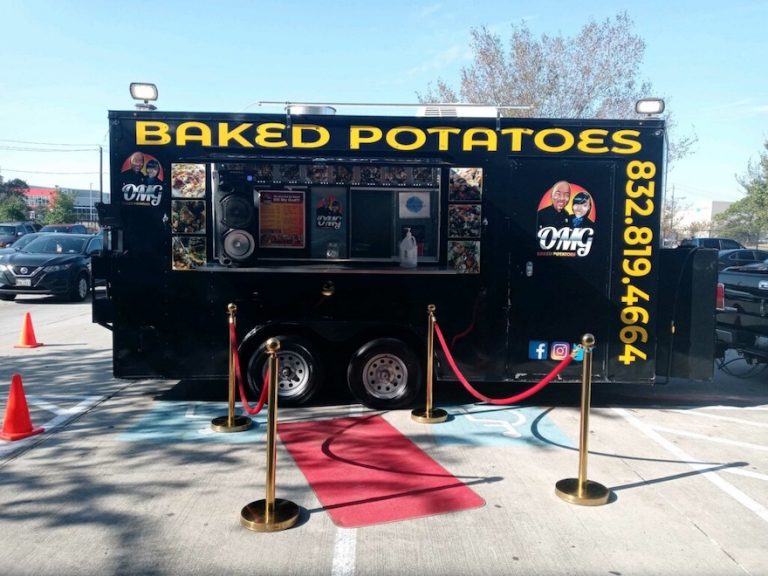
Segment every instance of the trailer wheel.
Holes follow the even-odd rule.
[[[366,406],[377,409],[390,409],[403,408],[413,404],[422,388],[421,366],[411,348],[401,340],[390,338],[380,338],[368,342],[355,352],[349,362],[347,373],[348,386],[353,395]]]
[[[292,406],[299,406],[307,403],[316,395],[322,385],[324,371],[322,366],[313,350],[313,346],[305,339],[294,336],[275,336],[280,342],[280,348],[277,353],[278,363],[277,388],[279,405]],[[251,357],[248,363],[247,372],[247,383],[253,395],[259,398],[268,368],[268,354],[265,349],[264,342]]]

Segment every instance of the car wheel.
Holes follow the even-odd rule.
[[[87,275],[83,274],[80,274],[77,279],[75,283],[72,287],[70,295],[70,300],[76,302],[80,302],[84,300],[88,294],[90,290],[90,288]]]
[[[0,296],[0,300],[7,301],[14,301],[17,295],[15,294],[3,294],[1,295]]]
[[[277,353],[278,365],[277,383],[278,405],[299,406],[306,404],[318,393],[323,383],[324,371],[312,344],[304,338],[283,335],[274,337],[280,341],[280,348]],[[267,374],[269,355],[263,342],[249,359],[247,370],[247,384],[255,398],[260,396],[264,381]]]
[[[402,341],[394,338],[380,338],[368,342],[355,352],[349,362],[347,373],[348,386],[353,395],[363,404],[373,409],[397,409],[413,405],[422,387],[421,365],[412,349]]]

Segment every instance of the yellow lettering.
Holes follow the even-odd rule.
[[[218,126],[218,147],[228,147],[230,140],[235,140],[241,147],[253,147],[253,144],[243,137],[242,133],[246,130],[250,129],[253,125],[252,123],[246,123],[237,125],[234,129],[230,129],[228,123],[224,122],[220,122]]]
[[[280,148],[287,147],[288,145],[284,138],[284,132],[286,125],[281,123],[271,122],[258,125],[256,132],[255,143],[260,146],[266,148]]]
[[[642,144],[637,139],[640,135],[639,131],[626,129],[628,130],[620,130],[612,134],[612,140],[616,145],[611,148],[611,151],[618,154],[632,154],[640,152],[642,149]]]
[[[414,127],[406,126],[393,128],[386,133],[386,141],[388,145],[394,149],[407,151],[410,150],[415,150],[422,147],[426,141],[426,136],[422,130]],[[404,133],[413,135],[413,142],[409,144],[400,143],[397,139],[399,135]]]
[[[210,127],[202,122],[184,122],[178,125],[176,136],[176,144],[179,146],[185,146],[189,142],[198,142],[205,146],[211,147],[212,141],[212,137]]]
[[[449,134],[459,134],[461,129],[449,127],[435,127],[433,128],[428,128],[427,131],[428,134],[438,134],[438,150],[445,151],[449,149]]]
[[[522,149],[522,135],[532,135],[534,131],[528,128],[506,128],[501,130],[502,135],[511,135],[510,142],[510,151],[515,152],[520,152]]]
[[[545,129],[535,134],[534,141],[536,147],[543,151],[554,153],[563,152],[571,148],[575,142],[575,138],[569,131],[559,128],[548,128],[550,129]],[[556,135],[562,138],[562,143],[559,145],[551,145],[546,143],[546,138],[552,135]]]
[[[602,129],[588,129],[583,131],[579,135],[579,141],[577,147],[581,152],[597,154],[606,153],[610,150],[605,144],[605,138],[609,131]]]
[[[171,143],[171,137],[169,133],[169,126],[167,123],[155,121],[136,121],[136,145],[164,145]]]
[[[476,147],[483,147],[490,151],[497,151],[497,139],[496,134],[493,130],[485,128],[470,128],[464,133],[462,147],[463,151],[470,151]]]
[[[330,133],[327,128],[314,125],[308,125],[294,124],[292,127],[292,146],[295,148],[319,148],[327,144],[330,140]],[[316,137],[312,140],[305,139],[305,132],[311,133]]]
[[[362,144],[368,144],[376,142],[381,139],[383,134],[380,128],[373,126],[350,126],[350,149],[360,149]]]

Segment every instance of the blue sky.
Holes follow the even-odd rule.
[[[159,88],[158,108],[171,111],[259,111],[257,101],[411,102],[439,77],[457,87],[462,66],[471,64],[470,28],[486,25],[507,41],[511,24],[525,20],[536,37],[543,33],[573,35],[590,19],[602,20],[626,10],[647,45],[641,76],[653,84],[655,95],[664,96],[677,124],[677,132],[699,136],[692,154],[670,170],[667,188],[705,219],[712,200],[734,201],[744,195],[734,176],[745,174],[750,161],[756,161],[768,136],[768,33],[768,0],[694,1],[648,0],[644,2],[589,0],[582,2],[487,0],[478,3],[456,0],[418,2],[414,0],[312,2],[295,0],[122,1],[0,0],[3,37],[0,48],[0,171],[5,179],[20,178],[32,185],[99,189],[98,145],[103,146],[105,170],[108,163],[107,110],[133,108],[127,88],[132,81],[155,82]]]

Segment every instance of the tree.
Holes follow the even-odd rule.
[[[75,204],[75,199],[73,194],[63,192],[57,187],[55,195],[54,206],[46,213],[43,221],[47,224],[54,224],[75,223],[77,220],[76,213],[74,208]]]
[[[0,220],[5,221],[22,221],[27,220],[28,211],[26,203],[26,192],[29,188],[25,181],[18,179],[14,179],[7,182],[3,181],[2,176],[0,176]]]
[[[749,162],[746,175],[737,178],[739,183],[744,189],[747,196],[735,202],[725,211],[714,218],[718,235],[728,236],[741,241],[746,245],[756,245],[768,232],[768,140],[763,145],[765,150],[760,154],[759,160],[755,163]]]
[[[698,237],[706,233],[712,237],[712,224],[711,220],[697,220],[689,222],[685,228],[686,236],[693,238]]]
[[[28,209],[25,201],[15,196],[1,200],[0,201],[0,221],[24,221],[28,219]]]
[[[662,206],[661,229],[662,238],[665,244],[670,243],[674,243],[682,239],[685,234],[684,231],[683,221],[684,211],[690,208],[690,203],[684,203],[685,197],[676,197],[673,192],[671,195],[666,197]]]
[[[525,109],[503,110],[502,115],[522,117],[599,118],[625,118],[633,116],[636,101],[653,93],[650,82],[638,80],[639,71],[645,50],[645,42],[632,31],[633,23],[625,11],[601,22],[589,21],[573,38],[544,34],[536,40],[526,24],[513,25],[507,53],[504,49],[501,38],[485,27],[471,30],[470,46],[474,54],[474,64],[461,70],[461,85],[458,92],[442,79],[438,79],[434,88],[430,85],[424,95],[416,94],[421,102],[460,102],[497,105],[521,105]],[[686,155],[696,140],[695,135],[669,143],[669,160],[674,160]],[[667,113],[668,128],[674,124]]]
[[[16,197],[25,200],[27,191],[29,190],[29,187],[25,181],[19,179],[15,179],[5,182],[0,175],[0,202],[9,199]]]

